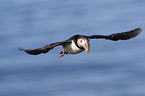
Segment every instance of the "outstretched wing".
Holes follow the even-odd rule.
[[[87,38],[92,39],[106,39],[107,41],[107,39],[110,40],[116,41],[119,40],[127,40],[132,38],[138,35],[142,30],[141,28],[139,28],[126,32],[117,33],[106,36],[104,35],[97,35],[87,36]]]
[[[29,54],[33,55],[37,55],[41,53],[46,53],[50,50],[58,46],[62,45],[66,43],[70,43],[72,41],[70,40],[66,40],[64,41],[52,43],[41,48],[31,49],[27,49],[19,48],[20,51],[24,51]]]

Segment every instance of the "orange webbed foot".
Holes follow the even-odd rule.
[[[63,50],[60,56],[59,54],[59,59],[61,56],[62,58],[65,53]]]

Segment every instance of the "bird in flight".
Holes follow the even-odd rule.
[[[27,49],[19,48],[20,51],[24,51],[29,54],[32,55],[37,55],[42,53],[46,53],[50,51],[52,49],[58,46],[63,46],[62,50],[59,56],[59,57],[63,57],[63,55],[72,54],[76,54],[81,52],[85,50],[87,52],[89,52],[90,48],[89,40],[92,39],[102,39],[115,41],[122,40],[127,40],[137,36],[142,30],[141,28],[138,28],[130,31],[118,33],[116,33],[109,35],[94,35],[90,36],[80,35],[78,34],[71,37],[67,40],[58,42],[52,43],[41,48],[29,49]]]

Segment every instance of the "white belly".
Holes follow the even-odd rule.
[[[63,47],[63,51],[69,54],[76,54],[81,52],[85,50],[81,49],[79,49],[75,44],[73,40],[72,42],[73,43],[67,44]]]

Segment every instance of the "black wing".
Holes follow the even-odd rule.
[[[132,38],[138,35],[142,30],[141,28],[139,28],[126,32],[117,33],[106,36],[104,35],[97,35],[87,36],[87,38],[92,39],[106,39],[107,41],[107,39],[110,40],[116,41],[119,40],[127,40]]]
[[[41,53],[46,53],[50,50],[58,46],[62,45],[66,43],[70,43],[72,41],[70,40],[66,40],[64,41],[52,43],[41,48],[31,49],[27,49],[19,48],[20,51],[24,51],[29,54],[33,55],[37,55]]]

